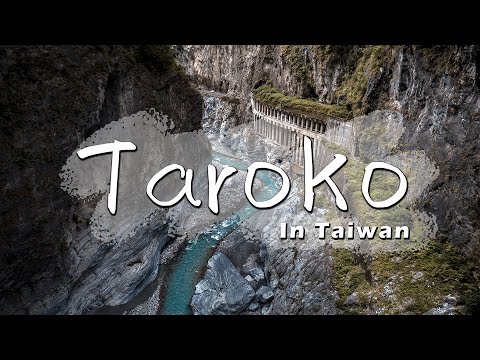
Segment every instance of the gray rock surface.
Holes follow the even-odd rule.
[[[259,282],[260,281],[265,279],[265,277],[264,273],[262,269],[258,267],[255,267],[249,271],[249,273],[255,281]]]
[[[255,287],[256,281],[249,275],[248,274],[245,278],[245,279],[248,283],[253,288]]]
[[[265,303],[272,299],[273,299],[274,295],[273,291],[268,287],[266,286],[261,286],[257,292],[256,293],[256,299],[261,303]]]
[[[203,279],[196,285],[195,292],[191,302],[191,306],[195,315],[211,315],[215,314],[222,315],[237,314],[247,308],[255,293],[253,289],[241,275],[228,258],[222,253],[217,253],[208,261],[207,270]]]
[[[248,307],[248,310],[251,311],[255,311],[259,309],[260,305],[260,303],[256,302],[251,302]]]
[[[357,293],[355,292],[353,293],[347,297],[344,303],[344,305],[349,306],[356,306],[360,305],[360,301]]]

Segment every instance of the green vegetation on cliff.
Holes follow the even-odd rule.
[[[339,153],[348,156],[348,161],[342,169],[345,175],[348,192],[351,196],[349,207],[361,225],[371,226],[376,225],[400,226],[407,225],[411,228],[410,242],[405,243],[405,247],[398,247],[396,251],[377,251],[368,255],[357,253],[345,248],[332,248],[332,254],[336,277],[337,307],[346,314],[366,314],[374,312],[389,314],[403,314],[407,313],[422,314],[433,308],[441,306],[447,296],[452,295],[456,297],[455,313],[478,313],[480,309],[480,293],[474,275],[474,267],[454,245],[438,240],[426,242],[423,224],[415,218],[410,201],[405,198],[398,204],[388,209],[377,210],[368,206],[361,192],[365,163],[359,159],[352,157],[346,149],[339,145],[323,139],[323,145],[333,153]],[[393,174],[383,171],[374,172],[370,188],[372,199],[379,201],[389,197],[398,189],[398,178]],[[316,203],[327,210],[329,221],[338,222],[334,204],[330,204],[321,191],[315,194],[323,199],[316,199]],[[383,241],[376,239],[368,241],[368,246],[372,248]],[[421,247],[407,248],[411,242],[424,245]],[[345,302],[354,292],[357,296],[355,301]],[[405,172],[408,179],[409,174]]]
[[[307,81],[310,68],[309,70],[310,63],[307,64],[304,59],[303,50],[303,46],[295,45],[282,45],[281,48],[281,54],[289,65],[291,69],[293,74],[303,81]]]
[[[322,138],[322,144],[333,153],[342,154],[348,157],[348,161],[342,169],[344,171],[347,181],[347,186],[353,201],[351,207],[361,223],[367,226],[379,225],[398,226],[408,225],[411,229],[411,239],[415,241],[420,239],[422,230],[420,226],[414,221],[414,217],[406,197],[394,206],[387,209],[374,209],[368,205],[363,196],[362,191],[362,185],[365,168],[367,164],[359,159],[352,157],[348,150],[339,145]],[[395,193],[398,188],[399,180],[395,174],[387,171],[375,171],[370,184],[370,193],[373,200],[378,201],[387,199]],[[406,176],[409,177],[408,172],[404,170]]]
[[[369,84],[375,82],[388,65],[393,63],[393,46],[376,45],[363,48],[362,55],[357,62],[355,67],[351,73],[347,73],[341,85],[337,91],[337,96],[351,106],[354,116],[363,115],[366,111],[366,101],[365,96],[369,89]]]
[[[283,109],[288,109],[293,111],[302,112],[313,116],[318,115],[324,115],[346,119],[350,117],[350,114],[345,107],[337,105],[327,104],[321,103],[311,100],[285,95],[281,92],[270,85],[266,84],[261,86],[253,91],[253,96],[255,100],[268,104],[275,107],[279,107]]]
[[[422,314],[434,307],[440,306],[447,295],[457,296],[457,313],[474,313],[479,311],[480,298],[471,267],[460,252],[452,245],[448,243],[432,242],[429,247],[416,251],[376,254],[368,261],[346,249],[333,249],[333,256],[336,273],[336,286],[338,297],[337,306],[346,313],[355,314],[368,313],[375,309],[380,313],[399,314],[409,313]],[[347,297],[355,292],[357,293],[358,304],[344,304]]]

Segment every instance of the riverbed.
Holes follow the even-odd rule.
[[[209,258],[210,258],[219,242],[234,230],[244,221],[257,212],[258,210],[246,202],[245,206],[236,213],[220,222],[213,225],[204,231],[198,234],[193,241],[187,245],[184,251],[179,255],[171,266],[169,274],[166,276],[164,281],[165,287],[163,299],[159,313],[164,315],[177,314],[191,314],[190,301],[195,291],[195,287],[204,271]],[[278,188],[278,186],[268,171],[257,171],[257,178],[262,182],[262,187],[256,195],[258,201],[264,201],[274,196]],[[238,159],[217,152],[213,152],[213,159],[223,165],[228,165],[246,171],[248,164]]]

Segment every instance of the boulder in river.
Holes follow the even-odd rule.
[[[210,315],[217,314],[222,315],[237,314],[245,309],[255,295],[255,291],[241,275],[228,258],[222,253],[216,253],[208,262],[206,274],[202,280],[196,285],[195,292],[191,302],[191,306],[195,315]]]

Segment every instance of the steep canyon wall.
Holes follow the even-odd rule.
[[[438,175],[417,199],[415,205],[419,210],[435,215],[438,228],[437,239],[446,239],[457,246],[470,258],[480,264],[480,189],[477,181],[480,161],[479,143],[480,123],[480,49],[475,46],[437,46],[431,47],[409,46],[222,46],[176,46],[177,56],[189,75],[197,82],[208,88],[224,93],[238,101],[237,124],[252,120],[249,99],[254,88],[269,81],[286,94],[309,98],[322,102],[345,105],[355,118],[377,110],[396,111],[403,119],[403,129],[395,146],[389,149],[392,155],[398,152],[421,152],[429,162],[438,168]],[[365,131],[365,136],[370,137],[369,141],[360,141],[363,151],[375,157],[376,136]]]
[[[190,85],[174,62],[170,48],[163,46],[31,46],[27,47],[4,47],[0,49],[0,123],[4,148],[0,165],[2,184],[0,262],[2,270],[0,276],[0,312],[9,314],[82,313],[106,304],[114,305],[127,301],[142,289],[156,275],[160,250],[168,239],[163,209],[142,224],[126,224],[129,231],[128,240],[117,244],[99,240],[92,231],[91,218],[97,204],[102,198],[102,194],[95,194],[85,199],[74,198],[61,189],[60,173],[67,159],[82,142],[107,124],[143,110],[154,108],[169,116],[175,123],[174,134],[201,128],[202,98]],[[103,164],[110,164],[109,156],[105,156]],[[118,140],[129,141],[128,134]],[[121,171],[126,172],[125,163]]]

